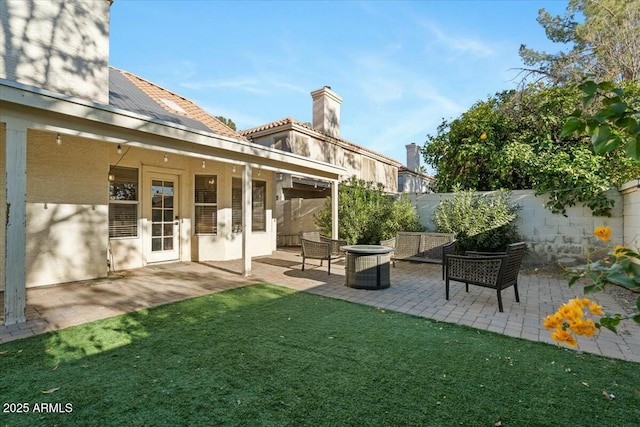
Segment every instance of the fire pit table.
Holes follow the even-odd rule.
[[[375,245],[350,245],[339,248],[345,252],[346,264],[346,278],[345,285],[349,287],[361,289],[382,289],[390,287],[390,254],[394,249],[390,247]]]

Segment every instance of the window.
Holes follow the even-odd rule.
[[[266,182],[253,180],[252,183],[252,193],[251,197],[252,211],[252,231],[266,231]],[[232,178],[232,226],[233,232],[242,232],[242,180],[239,178]]]
[[[194,197],[195,205],[195,234],[217,234],[217,175],[195,175],[195,193]]]
[[[111,167],[110,173],[109,192],[109,238],[115,238],[138,237],[138,168],[116,167]]]
[[[252,181],[252,231],[266,231],[266,182],[262,181]]]
[[[234,233],[238,233],[242,231],[242,211],[243,213],[242,204],[242,179],[238,178],[232,178],[232,230]]]

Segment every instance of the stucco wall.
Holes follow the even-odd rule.
[[[193,259],[200,261],[214,261],[238,259],[242,257],[242,233],[233,233],[232,226],[232,178],[242,178],[242,168],[236,167],[234,172],[232,165],[221,163],[207,162],[207,168],[211,165],[212,170],[217,171],[219,183],[218,188],[218,235],[193,236]],[[259,174],[254,168],[252,179],[266,182],[266,231],[255,231],[251,233],[249,252],[250,256],[260,256],[269,255],[275,248],[274,244],[276,227],[272,219],[272,212],[274,208],[274,198],[273,173],[263,171]],[[193,173],[202,173],[196,168]]]
[[[512,191],[512,201],[523,208],[518,214],[517,224],[523,240],[527,242],[531,256],[539,256],[541,260],[548,261],[565,257],[570,257],[580,259],[585,257],[589,249],[598,246],[598,240],[592,236],[593,231],[596,226],[610,226],[612,231],[611,244],[619,244],[623,242],[623,201],[622,196],[617,190],[610,190],[608,194],[615,202],[611,217],[593,217],[589,209],[578,206],[568,208],[566,217],[559,214],[554,214],[543,206],[549,198],[545,196],[536,197],[531,190]],[[409,195],[417,208],[422,222],[429,230],[436,230],[432,221],[433,213],[440,201],[454,196],[451,192],[440,194]]]
[[[108,275],[108,260],[115,271],[142,267],[149,262],[150,198],[151,193],[149,182],[156,174],[178,177],[179,204],[176,213],[179,217],[179,260],[186,261],[228,260],[242,257],[242,234],[232,234],[231,223],[232,176],[241,177],[242,170],[239,166],[234,173],[231,165],[207,160],[203,169],[202,159],[169,154],[167,163],[163,159],[163,152],[125,147],[118,155],[116,145],[67,135],[62,136],[62,145],[56,145],[56,134],[30,130],[28,134],[27,165],[28,173],[27,196],[27,286],[31,287],[101,277]],[[139,233],[136,237],[108,239],[108,180],[109,164],[139,169]],[[195,212],[193,191],[195,174],[216,175],[218,184],[218,235],[193,235],[192,220]],[[269,255],[275,248],[276,225],[272,219],[273,201],[273,173],[262,172],[259,176],[255,171],[253,179],[266,182],[266,231],[251,233],[249,251],[251,256]]]
[[[6,128],[5,123],[0,122],[0,223],[2,224],[0,227],[0,265],[4,266],[5,254],[6,229],[4,224],[6,217],[6,167],[5,163],[6,151]],[[5,287],[5,275],[3,270],[0,274],[0,291],[4,291]]]
[[[109,21],[109,2],[105,0],[88,1],[72,0],[59,1],[55,0],[39,0],[35,1],[15,0],[1,0],[0,5],[0,20],[3,29],[0,33],[0,78],[2,78],[101,103],[108,104]]]
[[[295,131],[286,131],[258,137],[253,137],[252,141],[261,145],[271,147],[276,141],[286,139],[286,141],[280,149],[304,156],[308,158],[326,162],[346,168],[345,176],[349,177],[353,176],[368,181],[373,180],[384,185],[384,190],[393,193],[398,191],[397,176],[398,168],[387,163],[376,160],[373,156],[367,155],[365,151],[359,152],[317,139],[310,135]],[[365,159],[373,160],[374,164],[373,168],[368,173],[363,167]]]
[[[279,246],[299,245],[298,234],[302,231],[312,231],[317,229],[315,222],[315,215],[325,207],[325,199],[305,199],[297,198],[289,200],[277,202],[278,227],[278,242]]]
[[[29,130],[27,136],[27,236],[26,259],[27,286],[31,287],[106,276],[107,272],[106,262],[108,227],[108,195],[106,190],[107,162],[107,145],[85,139],[64,135],[61,146],[55,143],[55,134]]]

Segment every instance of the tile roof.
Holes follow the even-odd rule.
[[[183,97],[129,72],[113,67],[109,67],[109,101],[110,105],[167,122],[179,124],[193,129],[210,132],[237,139],[246,140],[244,136],[232,129],[191,101]]]
[[[247,138],[251,138],[251,135],[257,133],[268,130],[277,128],[288,124],[300,126],[324,136],[327,140],[337,142],[357,150],[364,151],[375,155],[385,159],[389,162],[401,167],[401,163],[396,160],[377,152],[344,139],[334,137],[314,128],[309,124],[298,121],[290,117],[286,118],[269,123],[256,127],[244,130],[240,130],[239,133]]]

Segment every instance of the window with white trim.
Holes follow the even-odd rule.
[[[210,234],[217,234],[217,175],[196,175],[194,188],[195,214],[195,235]]]
[[[112,166],[110,170],[109,193],[109,238],[129,238],[138,236],[138,207],[139,203],[138,194],[138,168],[133,168]]]

